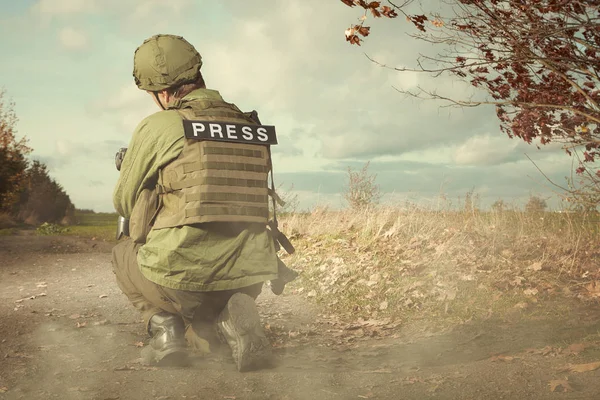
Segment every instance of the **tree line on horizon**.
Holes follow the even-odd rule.
[[[14,110],[14,103],[7,101],[4,90],[0,90],[0,214],[3,220],[9,220],[33,225],[37,225],[45,222],[67,224],[73,223],[75,208],[64,188],[50,177],[47,165],[37,160],[29,160],[28,156],[32,150],[28,145],[26,136],[17,140],[16,133],[16,123],[18,119]]]

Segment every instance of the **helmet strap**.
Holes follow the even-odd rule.
[[[154,91],[156,92],[152,92],[155,98],[160,106],[162,110],[165,110],[165,108],[160,99],[158,95],[158,92]]]

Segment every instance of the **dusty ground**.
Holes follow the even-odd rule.
[[[117,288],[110,265],[110,245],[75,238],[22,235],[0,238],[0,399],[312,399],[600,399],[600,369],[581,372],[566,369],[570,364],[575,369],[592,369],[600,365],[576,366],[600,360],[600,309],[573,305],[567,316],[551,312],[552,304],[540,305],[539,311],[527,314],[519,312],[500,320],[467,323],[442,332],[433,333],[424,326],[398,325],[384,321],[341,321],[321,313],[318,307],[298,295],[286,294],[277,298],[265,290],[259,298],[259,307],[275,348],[277,364],[273,369],[239,374],[229,359],[221,356],[195,357],[193,366],[185,369],[160,369],[143,367],[138,361],[140,348],[148,341],[139,317]]]

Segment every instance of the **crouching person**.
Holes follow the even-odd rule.
[[[263,330],[255,302],[264,282],[273,281],[279,289],[296,275],[278,274],[278,268],[285,268],[278,259],[274,239],[278,229],[268,228],[270,190],[268,184],[271,168],[270,145],[276,143],[274,127],[260,125],[256,113],[243,113],[233,104],[225,102],[217,91],[207,89],[200,68],[203,60],[194,47],[180,36],[156,35],[146,40],[136,51],[134,57],[134,77],[138,88],[147,92],[161,110],[143,120],[136,129],[120,166],[120,176],[114,192],[114,205],[120,215],[130,220],[131,238],[119,242],[113,250],[113,267],[119,287],[143,316],[151,339],[142,356],[147,362],[159,365],[186,365],[188,350],[186,341],[197,347],[211,348],[218,339],[228,344],[239,371],[261,368],[271,363],[271,346]]]

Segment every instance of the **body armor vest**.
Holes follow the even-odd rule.
[[[184,138],[184,147],[179,157],[160,170],[158,180],[159,206],[154,223],[153,229],[159,229],[208,222],[250,222],[267,224],[269,216],[269,202],[268,174],[271,169],[270,148],[266,145],[228,142]],[[183,119],[237,123],[251,125],[259,125],[258,121],[249,114],[241,112],[235,105],[220,101],[196,101],[184,102],[178,110]]]

